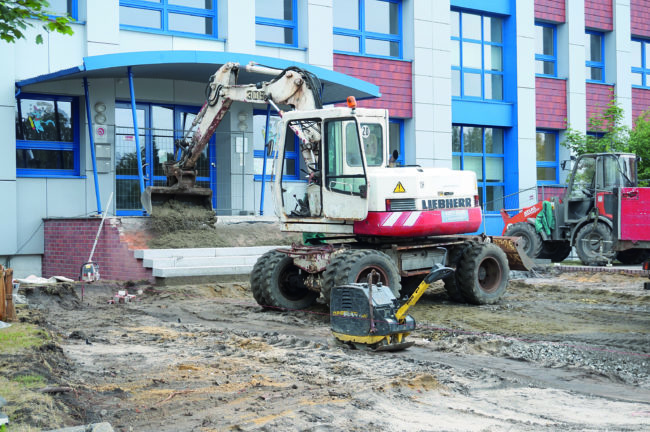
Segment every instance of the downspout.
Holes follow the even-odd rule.
[[[137,114],[135,98],[134,92],[133,79],[132,69],[129,65],[128,70],[128,75],[130,91],[131,104],[133,121],[135,137],[136,147],[138,166],[138,175],[140,187],[140,192],[143,193],[145,188],[144,185],[144,181],[141,150],[137,118]]]
[[[264,145],[263,165],[262,172],[261,194],[260,211],[260,216],[263,216],[264,212],[265,186],[266,175],[267,157],[268,153],[267,149],[269,133],[271,107],[270,103],[267,107],[266,122],[265,126]]]
[[[89,136],[93,171],[95,189],[97,210],[97,215],[102,214],[100,194],[98,180],[98,176],[96,160],[96,155],[94,138],[90,105],[88,86],[88,82],[87,77],[84,77],[83,80],[85,96],[85,101]]]

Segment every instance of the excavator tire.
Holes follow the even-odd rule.
[[[571,253],[572,249],[570,242],[566,241],[545,241],[542,246],[542,250],[538,258],[542,258],[549,259],[555,263],[564,261]]]
[[[373,281],[373,283],[381,282],[383,284],[389,286],[396,298],[399,298],[401,287],[401,278],[396,265],[390,257],[384,253],[376,250],[368,249],[360,249],[356,250],[348,250],[336,255],[327,267],[323,274],[323,281],[321,292],[329,305],[331,288],[350,283],[365,283],[371,271],[374,270],[379,274],[379,281]]]
[[[269,303],[264,294],[264,283],[263,276],[266,274],[265,269],[266,265],[269,261],[270,257],[273,256],[275,251],[269,251],[261,256],[256,262],[250,276],[250,286],[253,296],[257,303],[265,309],[269,307]]]
[[[264,255],[266,263],[261,266],[260,273],[261,298],[267,303],[269,307],[280,309],[298,310],[306,308],[313,304],[319,293],[309,290],[304,283],[304,278],[307,274],[294,265],[292,258],[278,251],[271,251]]]
[[[612,236],[611,229],[603,223],[598,223],[594,226],[594,222],[590,222],[579,230],[575,239],[575,247],[580,260],[584,265],[593,266],[605,265],[607,262],[606,256],[610,255],[612,244]]]
[[[627,250],[619,251],[616,255],[616,259],[623,264],[628,265],[633,265],[640,264],[648,258],[650,257],[650,249],[629,249]]]
[[[458,275],[458,271],[453,274],[443,279],[445,289],[450,300],[461,303],[465,303],[467,301],[460,290],[457,279]],[[457,269],[464,252],[468,247],[472,247],[479,244],[475,242],[467,242],[462,244],[453,246],[450,250],[448,258],[448,265]]]
[[[536,232],[535,228],[532,224],[525,222],[521,222],[510,225],[507,229],[504,236],[521,237],[523,241],[522,247],[524,251],[530,258],[534,259],[539,257],[542,250],[543,241],[540,235]]]
[[[456,271],[458,287],[468,302],[475,304],[493,304],[499,301],[506,291],[509,274],[509,268],[506,254],[497,246],[491,243],[479,243],[465,249]]]

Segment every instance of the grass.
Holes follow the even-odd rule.
[[[0,354],[14,354],[20,351],[28,348],[37,347],[42,345],[49,341],[49,336],[45,331],[32,324],[24,323],[14,323],[9,327],[0,330]]]

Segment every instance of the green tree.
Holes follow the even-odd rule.
[[[561,144],[577,156],[588,153],[624,152],[635,153],[639,161],[638,166],[639,170],[638,175],[642,185],[650,185],[650,110],[646,111],[635,120],[635,127],[631,128],[623,124],[624,112],[614,95],[605,108],[601,113],[592,115],[588,121],[588,130],[604,134],[600,136],[588,135],[569,127]]]
[[[640,115],[635,121],[635,126],[630,135],[629,146],[631,152],[636,154],[640,161],[638,165],[638,177],[641,181],[640,184],[644,186],[650,186],[650,110],[647,110]]]
[[[0,39],[12,43],[18,39],[25,38],[24,31],[29,27],[35,27],[35,22],[40,24],[45,32],[56,32],[69,35],[74,34],[70,25],[73,20],[70,16],[54,16],[48,10],[50,5],[48,1],[44,0],[0,0]],[[43,44],[43,37],[39,33],[34,40],[38,44]]]

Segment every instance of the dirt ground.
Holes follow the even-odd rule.
[[[121,286],[104,283],[86,287],[83,301],[79,298],[81,285],[52,288],[20,286],[31,306],[17,309],[22,325],[42,329],[43,345],[0,354],[0,389],[15,387],[3,409],[14,422],[8,431],[35,430],[107,421],[118,431],[213,431],[232,430],[465,431],[648,430],[650,423],[650,291],[643,291],[644,278],[617,274],[545,273],[512,279],[506,297],[496,306],[473,306],[449,302],[441,285],[434,285],[411,311],[420,328],[410,336],[417,345],[398,353],[375,353],[352,349],[338,343],[330,336],[328,310],[322,303],[304,311],[263,311],[254,301],[246,283],[222,283],[158,288],[145,285],[127,287],[139,300],[129,304],[106,303]],[[25,376],[43,377],[37,384],[23,385]],[[58,392],[41,392],[44,386],[60,387]]]

